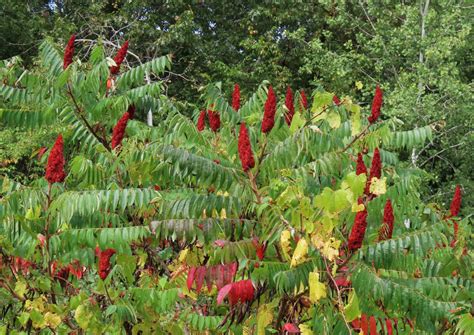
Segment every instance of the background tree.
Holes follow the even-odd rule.
[[[386,92],[385,106],[386,114],[397,118],[409,128],[416,125],[431,124],[437,129],[437,135],[425,146],[403,153],[416,166],[429,167],[432,172],[427,196],[448,201],[448,185],[461,181],[468,190],[472,189],[471,148],[473,144],[472,120],[472,56],[473,34],[469,20],[472,9],[468,2],[461,1],[373,2],[305,2],[283,1],[272,3],[203,1],[199,2],[111,1],[88,2],[71,0],[18,2],[4,0],[2,7],[5,28],[2,32],[1,54],[3,59],[20,53],[30,62],[43,36],[52,36],[59,41],[65,41],[72,32],[77,32],[81,54],[86,57],[99,36],[106,41],[106,53],[112,56],[125,38],[133,41],[130,49],[138,58],[128,57],[130,66],[166,53],[173,55],[174,71],[166,72],[163,78],[167,95],[196,105],[200,89],[210,81],[221,81],[226,92],[230,92],[234,82],[240,83],[243,97],[247,97],[264,80],[270,80],[281,98],[288,86],[308,89],[323,86],[339,95],[347,94],[361,100],[367,100],[375,83],[380,83]],[[466,192],[468,204],[474,203],[470,192]],[[3,162],[16,160],[5,152],[8,157]]]

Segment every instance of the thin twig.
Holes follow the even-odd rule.
[[[338,306],[341,312],[342,312],[343,307],[343,303],[340,290],[334,278],[333,277],[329,268],[325,257],[322,257],[324,261],[326,269],[326,271],[328,275],[336,289],[338,298]],[[344,313],[341,313],[341,315],[349,332],[349,334],[351,333],[351,329],[345,317]]]
[[[93,129],[89,123],[86,119],[82,110],[78,104],[74,96],[69,81],[67,84],[67,92],[71,99],[77,111],[77,113],[80,118],[84,123],[84,124],[87,128],[98,141],[102,144],[103,144],[106,149],[111,153],[111,149],[109,145],[106,140],[100,137]]]
[[[340,152],[343,153],[350,147],[359,139],[363,136],[365,135],[365,134],[368,130],[371,124],[368,124],[363,130],[362,132],[361,132],[356,136],[353,138],[353,140]]]

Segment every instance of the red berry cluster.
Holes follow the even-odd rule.
[[[366,221],[368,213],[365,207],[364,210],[357,212],[355,217],[354,224],[352,228],[351,233],[348,240],[348,246],[349,250],[356,250],[360,248],[362,244],[367,226],[367,221]],[[361,204],[363,203],[361,199],[359,199],[358,203]]]
[[[363,159],[363,155],[360,153],[358,153],[358,155],[356,167],[356,175],[365,174],[367,174],[367,169]]]
[[[98,270],[99,276],[102,280],[106,279],[111,270],[111,266],[110,261],[111,258],[116,252],[117,251],[111,248],[102,251],[98,248],[96,248],[96,255],[97,255],[99,259],[98,266]]]
[[[264,106],[264,112],[262,124],[261,129],[263,133],[267,133],[270,132],[274,125],[274,121],[276,110],[276,97],[273,89],[270,85],[268,91],[267,99]]]
[[[126,127],[129,119],[131,119],[131,116],[129,112],[125,112],[115,126],[113,130],[111,145],[112,149],[114,149],[119,146],[121,145],[125,132]]]
[[[285,101],[285,105],[288,110],[285,114],[285,120],[288,126],[290,126],[295,112],[294,105],[293,95],[292,91],[290,87],[287,88],[287,89]]]
[[[126,56],[128,49],[129,44],[128,39],[121,47],[114,58],[114,60],[116,64],[115,66],[110,67],[110,70],[111,74],[115,75],[119,73],[120,67]]]
[[[300,93],[301,99],[301,103],[304,109],[307,109],[308,107],[308,101],[305,93],[304,90],[301,90]]]
[[[262,244],[256,236],[252,241],[253,244],[256,250],[256,254],[259,260],[262,261],[264,257],[266,249],[266,246],[263,242]]]
[[[379,86],[377,84],[375,94],[373,99],[372,106],[371,114],[368,118],[369,123],[371,124],[376,122],[380,115],[380,112],[383,101],[383,93]]]
[[[72,62],[73,57],[74,53],[74,44],[76,36],[73,34],[70,38],[67,45],[64,53],[63,68],[63,69],[67,69],[67,68]]]
[[[239,156],[243,170],[246,172],[250,169],[254,167],[255,163],[252,150],[250,141],[247,128],[244,121],[242,122],[240,128],[238,143],[238,150]]]
[[[379,232],[379,241],[390,239],[392,238],[393,231],[394,225],[394,217],[392,205],[390,199],[387,199],[384,209],[383,219],[383,223],[381,228]]]
[[[219,112],[210,110],[208,110],[207,113],[209,121],[209,125],[212,131],[214,132],[218,132],[218,129],[219,131],[221,125],[220,116]]]
[[[234,85],[234,89],[232,95],[232,108],[236,111],[238,111],[240,108],[240,88],[238,84],[237,83]]]
[[[61,134],[59,134],[53,147],[48,158],[45,177],[47,181],[51,184],[58,182],[63,182],[66,176],[64,169],[65,162],[63,152],[63,139]]]
[[[203,131],[205,127],[206,119],[206,113],[203,109],[203,111],[201,111],[197,122],[197,128],[199,132]]]

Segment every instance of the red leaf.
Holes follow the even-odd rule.
[[[205,279],[208,291],[209,292],[211,291],[213,283],[213,273],[212,273],[215,266],[210,266],[212,267],[207,268],[206,275],[205,274]]]
[[[73,262],[68,265],[69,271],[72,274],[78,279],[81,279],[83,275],[86,270],[86,267],[80,265],[79,261],[78,260],[74,260]]]
[[[376,320],[374,316],[371,316],[369,320],[370,328],[370,335],[377,335],[377,327]]]
[[[188,272],[187,283],[188,290],[191,290],[194,280],[196,272],[196,267],[191,267]]]
[[[232,275],[232,280],[235,275],[237,271],[238,267],[238,266],[237,262],[234,262],[230,264],[230,271]]]
[[[42,234],[38,233],[37,236],[38,239],[40,243],[40,246],[43,247],[45,243],[46,239],[46,237]]]
[[[226,285],[219,290],[217,298],[217,304],[221,304],[222,302],[231,290],[233,284],[229,284],[227,285]]]
[[[283,331],[285,331],[289,333],[300,333],[300,331],[297,325],[290,323],[286,323],[283,327]]]
[[[364,334],[368,334],[368,323],[367,316],[366,314],[362,314],[361,321],[361,330],[362,330]]]
[[[224,276],[225,268],[223,265],[218,265],[217,268],[217,275],[216,284],[219,291],[225,284],[226,284],[224,280]]]
[[[358,329],[362,326],[361,325],[360,319],[356,319],[352,321],[351,324],[353,328]]]
[[[350,287],[351,285],[351,281],[350,281],[345,277],[339,277],[335,279],[335,282],[338,287]]]
[[[196,276],[196,281],[195,279],[196,285],[196,289],[199,294],[201,291],[205,276],[207,270],[205,266],[201,266],[197,269]]]
[[[388,335],[392,335],[393,334],[392,323],[390,319],[386,319],[385,322],[386,322],[387,332]]]

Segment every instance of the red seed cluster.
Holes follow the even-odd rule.
[[[383,222],[382,226],[379,232],[379,239],[380,241],[390,239],[392,238],[394,223],[394,217],[392,205],[390,199],[387,199],[384,209]]]
[[[450,209],[451,217],[455,217],[459,215],[460,208],[462,199],[462,194],[460,185],[457,185],[455,191],[451,204]],[[453,239],[450,244],[451,247],[455,247],[458,237],[459,224],[457,221],[453,220]]]
[[[73,34],[70,38],[67,45],[64,53],[63,68],[63,69],[67,69],[67,68],[72,62],[72,61],[74,54],[74,44],[76,36]]]
[[[120,67],[122,63],[126,56],[129,44],[128,39],[121,47],[114,58],[114,60],[116,64],[116,66],[112,66],[110,69],[111,74],[115,75],[119,73]]]
[[[120,119],[115,126],[113,130],[112,139],[111,143],[112,149],[114,149],[119,146],[120,146],[124,137],[125,131],[129,118],[130,120],[130,115],[127,111]]]
[[[356,175],[365,174],[367,174],[367,169],[363,159],[363,155],[360,153],[358,153],[356,168]]]
[[[131,104],[130,106],[129,104],[127,111],[129,115],[129,118],[132,119],[133,119],[136,111],[135,105]]]
[[[287,89],[285,101],[285,106],[286,106],[288,110],[285,114],[285,120],[288,126],[290,126],[294,115],[295,110],[294,107],[294,102],[292,90],[289,86]]]
[[[219,129],[221,124],[220,117],[219,113],[216,111],[208,110],[207,113],[210,127],[213,132],[218,132]]]
[[[370,180],[375,177],[379,179],[381,178],[382,165],[380,155],[379,149],[377,148],[376,148],[373,155],[370,172]]]
[[[351,233],[348,240],[348,246],[349,250],[356,250],[360,248],[362,244],[367,226],[367,222],[366,221],[368,213],[365,207],[364,210],[356,213],[354,224],[352,228]],[[362,200],[359,198],[359,204],[362,204]]]
[[[232,95],[232,108],[236,111],[238,111],[240,108],[240,88],[238,84],[237,83],[234,85],[234,89]]]
[[[106,279],[111,270],[110,258],[117,252],[114,249],[110,248],[103,251],[99,250],[96,249],[96,253],[98,254],[99,261],[98,266],[98,270],[99,276],[102,280]]]
[[[339,106],[341,103],[340,99],[336,96],[338,95],[334,95],[332,99],[333,103],[337,106]]]
[[[308,101],[306,96],[304,90],[301,90],[300,93],[301,99],[301,103],[304,109],[307,109],[308,107]]]
[[[61,134],[59,134],[53,147],[48,158],[45,176],[46,180],[51,184],[58,182],[63,182],[66,176],[64,169],[65,162],[63,152],[63,139]]]
[[[371,165],[370,173],[367,180],[365,189],[365,193],[366,195],[370,195],[371,197],[375,196],[370,194],[370,187],[372,178],[376,177],[376,178],[380,179],[381,175],[382,169],[380,154],[379,150],[377,147],[374,151],[372,160]]]
[[[451,204],[450,209],[451,216],[454,216],[452,217],[458,216],[461,204],[462,198],[462,194],[460,186],[461,185],[457,185],[455,191]]]
[[[197,129],[199,132],[203,131],[205,127],[206,117],[206,113],[203,109],[203,111],[201,111],[197,122]]]
[[[380,112],[383,101],[383,93],[379,86],[377,85],[375,93],[373,100],[372,105],[371,115],[368,118],[369,123],[372,124],[376,122],[380,115]]]
[[[233,283],[231,288],[228,294],[229,300],[230,305],[233,306],[240,302],[243,303],[253,300],[255,290],[252,281],[249,279],[243,280]]]
[[[273,89],[271,85],[268,90],[267,100],[266,101],[264,107],[264,115],[263,117],[261,129],[263,133],[267,133],[271,131],[274,125],[276,109],[276,97]]]
[[[243,170],[246,172],[250,169],[254,167],[255,163],[252,150],[250,141],[247,128],[246,127],[245,122],[242,122],[240,128],[239,136],[238,141],[238,150],[239,156]]]

